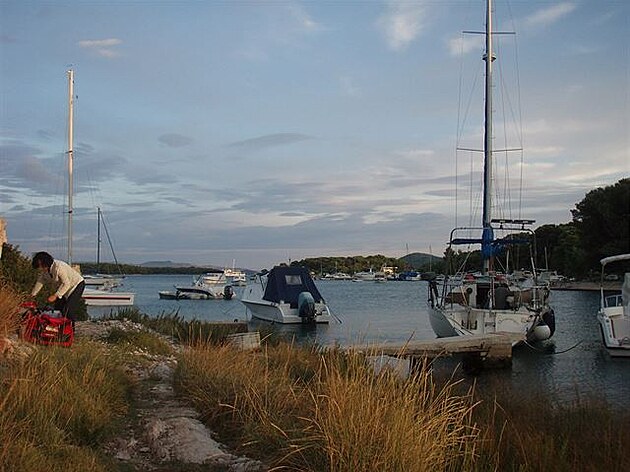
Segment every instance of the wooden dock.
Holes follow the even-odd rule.
[[[457,355],[463,355],[463,368],[471,372],[476,372],[483,368],[501,368],[510,367],[512,362],[512,348],[514,344],[525,340],[524,335],[509,333],[498,333],[494,334],[461,336],[419,341],[412,341],[405,343],[389,343],[361,346],[354,346],[349,349],[367,353],[371,355],[383,355],[393,357],[409,359],[412,365],[417,365],[425,359],[432,359]]]

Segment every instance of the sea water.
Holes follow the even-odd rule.
[[[604,351],[596,317],[599,300],[599,292],[565,291],[552,291],[551,303],[556,313],[556,331],[552,339],[533,346],[521,346],[514,349],[512,369],[484,371],[476,380],[479,389],[487,384],[499,382],[534,395],[540,389],[553,393],[560,402],[573,402],[593,397],[604,400],[616,407],[624,407],[630,403],[630,359],[613,359]],[[315,341],[324,345],[341,345],[435,339],[428,319],[426,282],[407,282],[389,281],[385,283],[317,280],[316,284],[334,314],[340,321],[318,326],[273,325],[273,329],[293,334],[298,341]],[[210,321],[248,320],[251,331],[270,324],[253,319],[239,299],[243,287],[237,287],[233,300],[161,300],[158,291],[173,291],[175,285],[188,284],[193,281],[193,275],[126,276],[122,290],[136,292],[135,305],[141,312],[154,316],[176,313],[183,318]],[[444,360],[442,369],[456,369],[458,360]],[[97,310],[90,307],[90,315],[103,314],[103,307]]]

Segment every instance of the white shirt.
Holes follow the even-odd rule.
[[[39,274],[37,281],[31,293],[34,297],[40,291],[46,281],[51,281],[58,287],[55,295],[59,298],[69,295],[84,279],[79,272],[78,272],[65,262],[55,259],[48,272],[44,272]]]

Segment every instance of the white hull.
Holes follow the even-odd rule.
[[[611,357],[625,357],[630,358],[630,318],[623,315],[623,307],[614,307],[610,308],[600,309],[597,315],[603,342],[606,350]]]
[[[191,299],[195,300],[208,299],[223,299],[225,286],[219,285],[209,286],[205,287],[201,286],[183,287],[176,287],[176,297],[180,299]]]
[[[120,292],[85,289],[82,297],[86,305],[91,306],[130,306],[134,304],[135,294],[131,292]]]
[[[263,291],[261,285],[259,283],[248,285],[244,292],[240,301],[245,305],[253,317],[258,319],[275,323],[286,324],[300,324],[304,323],[304,319],[300,317],[297,308],[292,308],[289,303],[279,303],[266,300],[263,299]],[[316,303],[314,323],[321,324],[330,323],[332,316],[326,304],[322,303]]]
[[[529,341],[541,341],[551,337],[551,331],[538,317],[524,308],[516,311],[510,310],[494,310],[467,308],[458,306],[451,308],[429,308],[429,318],[431,326],[437,337],[444,337],[491,334],[507,333],[520,335]]]
[[[612,295],[606,296],[604,289],[605,275],[605,269],[607,264],[624,261],[630,261],[630,254],[620,254],[622,255],[611,256],[601,260],[602,268],[600,292],[600,307],[597,314],[597,319],[599,323],[603,342],[605,348],[611,357],[619,357],[630,358],[630,273],[625,273],[621,291]]]
[[[275,323],[288,324],[300,324],[304,323],[303,318],[298,315],[298,309],[291,308],[289,304],[269,302],[263,300],[259,301],[248,300],[242,299],[241,301],[247,308],[254,318]],[[316,310],[317,314],[314,320],[315,323],[329,323],[331,320],[331,315],[326,305],[320,304],[316,304]]]

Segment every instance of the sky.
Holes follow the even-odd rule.
[[[6,220],[8,240],[26,254],[42,250],[66,260],[68,88],[66,70],[75,70],[73,261],[95,261],[97,242],[97,207],[101,208],[118,261],[130,263],[163,260],[257,269],[307,257],[381,254],[398,258],[409,252],[443,253],[453,226],[478,222],[482,154],[456,148],[481,149],[483,132],[483,35],[462,33],[486,28],[483,0],[404,1],[77,1],[0,0],[0,216]],[[630,176],[630,3],[625,0],[495,1],[495,29],[508,34],[496,35],[494,69],[495,149],[518,149],[495,155],[495,215],[536,219],[535,225],[569,223],[573,207],[591,190]],[[103,235],[102,260],[113,260]]]

